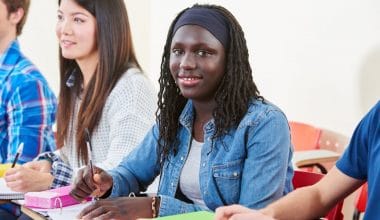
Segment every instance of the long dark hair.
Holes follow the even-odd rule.
[[[230,31],[229,35],[230,39],[228,50],[226,53],[226,64],[225,73],[217,90],[215,95],[216,107],[213,112],[216,130],[213,136],[213,139],[221,136],[231,128],[236,127],[246,113],[248,108],[249,102],[255,99],[263,99],[258,90],[253,80],[251,67],[249,61],[249,56],[244,33],[240,25],[234,16],[228,10],[221,6],[213,5],[204,5],[196,4],[191,7],[213,9],[225,16],[229,23],[230,27]],[[187,101],[187,99],[181,95],[180,90],[171,75],[169,67],[170,50],[173,34],[173,28],[178,20],[184,12],[191,8],[186,8],[178,14],[171,24],[168,32],[161,63],[161,72],[159,80],[160,86],[160,90],[158,96],[158,109],[156,113],[159,130],[159,148],[158,153],[162,163],[166,159],[171,152],[176,154],[179,141],[178,139],[179,117]]]
[[[103,108],[107,98],[117,82],[125,71],[132,66],[140,68],[133,47],[130,27],[126,8],[123,0],[75,0],[76,3],[91,13],[96,18],[97,42],[97,46],[99,53],[99,59],[96,71],[83,92],[83,99],[78,114],[76,140],[78,157],[83,163],[87,163],[88,158],[88,154],[85,142],[85,134],[84,129],[88,128],[91,134],[96,127],[101,117]],[[81,92],[83,78],[78,65],[75,60],[65,59],[62,55],[60,50],[59,56],[60,64],[60,87],[59,102],[57,116],[57,143],[58,149],[64,145],[64,141],[69,135],[69,129],[74,112],[75,100]],[[74,86],[70,88],[66,86],[66,82],[71,74],[75,73],[75,82]]]

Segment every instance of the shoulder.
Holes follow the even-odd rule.
[[[35,83],[40,83],[44,85],[48,85],[46,80],[38,68],[27,58],[20,54],[19,58],[17,60],[14,64],[13,69],[10,71],[8,80],[15,84],[22,85],[26,83],[32,84]]]
[[[143,105],[147,108],[154,105],[155,101],[155,93],[152,85],[147,77],[139,69],[131,68],[124,73],[118,81],[115,86],[112,90],[106,102],[106,108],[112,106],[123,106],[131,110],[133,105],[134,109],[137,105]]]
[[[110,93],[126,93],[126,89],[128,90],[128,94],[135,90],[140,90],[145,89],[149,91],[151,91],[153,86],[150,81],[144,74],[142,71],[136,68],[130,68],[123,74],[116,84],[112,92]]]
[[[265,123],[269,121],[276,121],[280,123],[288,124],[286,116],[280,108],[270,102],[266,100],[252,100],[249,104],[249,106],[246,114],[243,118],[239,126],[256,126],[262,123]]]

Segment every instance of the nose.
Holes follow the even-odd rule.
[[[66,35],[71,35],[73,32],[71,26],[71,24],[70,23],[66,21],[62,21],[61,23],[60,21],[59,27],[61,34]]]
[[[182,58],[180,62],[180,68],[183,69],[194,69],[196,66],[196,61],[194,56],[190,53],[185,53],[182,57]]]

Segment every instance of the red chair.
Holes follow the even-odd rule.
[[[291,135],[291,141],[294,147],[295,151],[315,150],[319,149],[323,149],[328,150],[339,153],[342,153],[348,143],[349,139],[345,136],[339,133],[326,129],[318,128],[311,125],[299,122],[291,121],[290,120],[289,124]],[[301,168],[308,168],[306,169],[302,169],[310,172],[314,171],[313,167],[318,167],[321,173],[326,174],[335,164],[335,162],[319,164],[321,163],[311,164],[306,165],[308,166],[298,167]]]
[[[303,187],[312,185],[318,182],[324,175],[322,174],[315,173],[298,170],[294,171],[294,176],[292,180],[294,188],[295,189]],[[343,220],[343,212],[342,214],[343,201],[341,201],[332,209],[328,213],[325,218],[328,220]]]
[[[367,202],[368,192],[368,185],[366,182],[360,189],[360,191],[358,195],[357,199],[355,203],[355,208],[353,216],[353,220],[359,220],[361,213],[365,212]]]
[[[291,141],[296,152],[297,151],[314,150],[319,149],[319,144],[322,130],[311,125],[310,125],[303,123],[292,121],[290,121],[289,124],[291,135]],[[327,172],[326,168],[322,166],[323,165],[316,163],[318,164],[311,164],[306,166],[298,167],[301,168],[306,168],[305,171],[312,172],[314,166],[318,167],[322,173],[326,174]]]
[[[312,150],[319,149],[319,142],[321,134],[321,129],[314,127],[314,126],[303,123],[292,121],[289,122],[289,123],[291,134],[291,141],[293,144],[296,151],[308,150]]]

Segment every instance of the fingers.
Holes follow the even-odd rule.
[[[101,204],[104,202],[102,201],[97,201],[92,205],[88,206],[82,210],[78,217],[78,218],[83,219],[93,219],[102,215],[108,212],[107,211],[103,206],[105,204]]]
[[[273,218],[266,216],[256,211],[254,212],[247,213],[249,212],[243,213],[235,214],[228,220],[274,220]]]
[[[243,206],[239,205],[232,205],[230,206],[226,206],[217,208],[216,211],[215,215],[215,219],[222,220],[226,220],[228,219],[235,214],[242,213],[252,212],[252,210]]]
[[[79,201],[82,201],[93,193],[93,191],[97,189],[97,187],[94,182],[93,176],[91,175],[92,173],[89,167],[85,167],[84,169],[80,169],[78,172],[77,179],[76,179],[72,190],[69,194]]]

